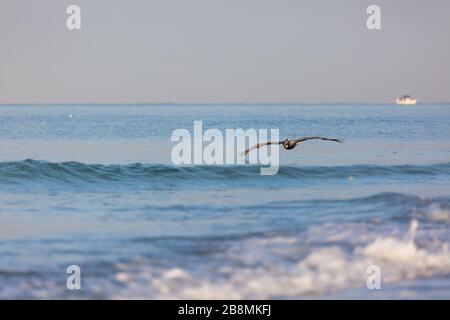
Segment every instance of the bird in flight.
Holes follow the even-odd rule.
[[[342,143],[342,141],[338,139],[337,139],[322,137],[314,136],[316,137],[304,137],[291,140],[287,139],[280,141],[270,141],[263,143],[259,143],[250,148],[246,150],[245,150],[244,154],[246,155],[251,151],[267,145],[276,144],[283,145],[284,149],[289,150],[291,150],[295,148],[297,144],[308,140],[312,140],[316,139],[323,140],[332,141]]]

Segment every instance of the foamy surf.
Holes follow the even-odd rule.
[[[270,238],[253,238],[232,246],[226,251],[220,254],[223,264],[218,263],[216,268],[201,272],[191,272],[181,265],[167,269],[143,268],[125,264],[116,266],[119,270],[115,275],[115,279],[125,287],[113,297],[118,298],[198,299],[247,299],[300,298],[320,297],[324,295],[335,294],[344,289],[366,289],[367,273],[368,266],[377,265],[381,269],[382,289],[386,290],[395,283],[432,277],[444,277],[450,275],[450,252],[446,244],[430,247],[426,244],[418,245],[416,241],[416,234],[419,223],[413,219],[410,224],[410,230],[402,237],[380,236],[364,245],[357,245],[349,251],[338,245],[332,245],[320,248],[307,248],[300,238],[277,236]],[[300,253],[305,249],[305,254]]]

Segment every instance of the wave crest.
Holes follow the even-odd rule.
[[[280,236],[248,239],[220,255],[225,261],[216,269],[198,273],[191,272],[177,265],[170,269],[161,269],[141,266],[137,268],[132,265],[120,265],[114,279],[125,286],[116,298],[130,297],[137,298],[148,298],[150,289],[150,298],[175,299],[258,299],[291,298],[322,296],[350,288],[368,290],[366,286],[369,275],[368,268],[374,265],[378,266],[381,273],[381,286],[391,286],[402,281],[437,276],[446,276],[450,274],[450,252],[445,245],[433,248],[419,246],[415,240],[418,223],[414,218],[410,224],[410,229],[403,239],[387,235],[379,237],[365,244],[359,245],[348,251],[337,245],[318,248],[296,258],[292,256],[294,252],[300,251],[305,245],[301,238]],[[271,259],[277,258],[274,264]]]
[[[97,183],[102,182],[124,182],[152,180],[183,181],[202,181],[207,180],[246,181],[263,179],[259,173],[259,166],[250,165],[216,166],[201,165],[197,166],[181,166],[157,164],[144,164],[140,163],[120,165],[87,164],[76,162],[64,162],[56,163],[33,160],[22,160],[24,161],[0,162],[0,184],[9,183],[19,183],[23,181],[49,181],[66,183],[77,182]],[[397,165],[393,166],[369,165],[334,166],[330,167],[314,166],[301,167],[297,166],[281,166],[277,178],[286,180],[293,179],[304,181],[310,179],[352,179],[374,177],[404,177],[421,175],[426,176],[450,175],[450,163],[428,165]]]

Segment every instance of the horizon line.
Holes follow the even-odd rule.
[[[0,106],[55,106],[84,105],[101,105],[122,106],[126,106],[133,105],[131,106],[172,105],[235,105],[327,105],[355,105],[359,104],[366,105],[396,105],[396,101],[388,102],[347,102],[343,101],[337,102],[331,102],[326,102],[121,102],[117,103],[113,102],[60,102],[52,102],[44,103],[46,102],[30,103],[23,102],[13,103],[0,103]],[[417,105],[426,104],[450,104],[450,101],[442,101],[430,102],[425,101],[421,102],[418,102]]]

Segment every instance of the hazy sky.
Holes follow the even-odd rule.
[[[420,100],[433,102],[450,101],[450,0],[444,0],[201,0],[38,0],[0,0],[0,103],[67,103],[226,102],[391,102],[399,95],[411,94]],[[382,10],[382,30],[370,32],[366,27],[366,8],[371,4],[378,4]],[[82,31],[66,30],[66,8],[71,4],[80,5],[82,12]]]

